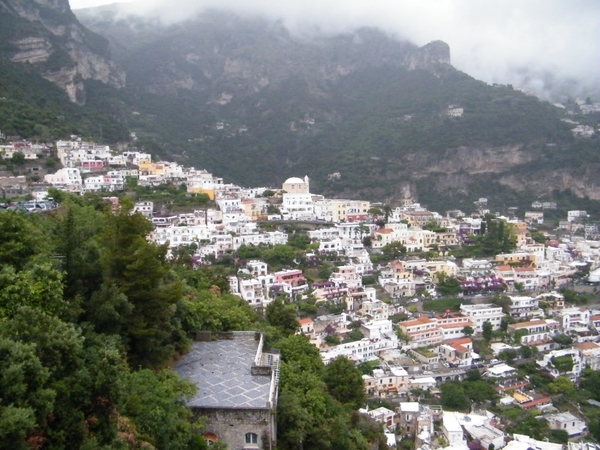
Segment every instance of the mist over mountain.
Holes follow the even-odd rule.
[[[363,27],[335,34],[286,26],[286,22],[248,12],[242,15],[228,11],[212,9],[182,21],[152,19],[109,6],[97,9],[77,11],[82,23],[111,41],[114,57],[128,73],[128,92],[136,92],[138,109],[128,123],[161,151],[190,164],[201,166],[246,185],[277,184],[291,174],[310,174],[318,191],[335,196],[364,196],[384,200],[423,197],[431,202],[448,196],[466,203],[469,196],[499,194],[509,198],[516,189],[532,195],[548,195],[554,190],[572,189],[579,196],[599,197],[595,176],[598,166],[591,165],[582,170],[576,162],[588,154],[587,144],[576,143],[567,124],[561,121],[562,112],[549,104],[505,86],[490,86],[452,67],[450,46],[438,40],[419,47],[377,28]],[[156,96],[161,98],[160,108],[156,108]]]
[[[482,2],[475,0],[450,1],[436,0],[421,2],[410,0],[385,1],[333,0],[326,2],[315,0],[291,0],[284,2],[274,2],[270,0],[250,0],[242,2],[235,0],[146,0],[119,4],[110,8],[117,10],[120,18],[135,17],[166,25],[179,24],[208,9],[217,8],[228,9],[244,17],[263,17],[272,22],[279,22],[296,37],[336,35],[365,27],[377,28],[400,41],[408,41],[419,47],[435,40],[444,40],[453,50],[453,63],[456,68],[488,83],[511,84],[549,101],[563,101],[568,97],[598,97],[600,93],[600,74],[597,63],[600,46],[597,31],[600,27],[600,20],[595,3],[587,0],[578,0],[567,3],[559,0],[531,0],[527,2],[512,0]],[[71,4],[83,6],[91,2],[100,4],[103,0],[72,0]]]
[[[534,199],[554,199],[563,194],[582,202],[600,200],[598,138],[576,139],[570,130],[576,125],[564,121],[567,111],[504,84],[488,85],[453,67],[454,48],[436,38],[420,46],[378,27],[347,28],[336,33],[260,14],[250,8],[244,14],[216,8],[181,18],[182,10],[176,10],[177,17],[144,15],[111,5],[79,11],[71,18],[93,41],[102,42],[114,65],[126,75],[127,84],[118,90],[106,80],[77,79],[86,91],[86,104],[67,120],[55,121],[56,113],[39,114],[29,105],[48,105],[38,89],[18,89],[25,72],[34,86],[33,67],[16,61],[2,67],[12,79],[10,96],[34,117],[9,132],[31,138],[32,132],[59,136],[64,127],[98,140],[118,141],[129,131],[136,132],[138,145],[158,157],[209,170],[231,182],[247,186],[276,186],[290,176],[310,175],[313,191],[335,197],[367,198],[391,203],[410,197],[440,211],[458,207],[471,210],[474,198],[490,197],[490,205],[526,207]],[[597,115],[587,115],[584,124],[597,124]],[[71,111],[72,106],[60,104],[59,97],[53,105]],[[3,50],[12,58],[14,46]],[[546,84],[559,82],[550,75]]]

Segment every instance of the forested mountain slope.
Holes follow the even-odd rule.
[[[0,129],[9,136],[49,139],[76,133],[92,139],[113,142],[127,139],[129,131],[135,131],[142,147],[160,157],[209,170],[231,182],[247,185],[278,185],[291,175],[309,175],[313,192],[339,197],[359,197],[391,202],[410,197],[440,211],[453,207],[470,208],[477,197],[489,197],[493,206],[510,204],[524,207],[534,199],[556,199],[563,191],[570,198],[600,199],[600,167],[598,139],[574,139],[562,110],[507,86],[490,86],[452,68],[449,47],[439,40],[419,48],[375,29],[365,28],[334,36],[314,31],[303,35],[289,32],[281,22],[213,10],[168,27],[157,20],[120,12],[117,5],[78,11],[74,17],[63,1],[27,0],[26,5],[49,16],[43,22],[16,11],[12,1],[1,0],[0,11],[3,26],[0,73]],[[111,78],[77,76],[73,79],[85,94],[85,105],[75,105],[67,87],[58,83],[62,92],[42,78],[50,69],[79,68],[72,36],[80,38],[78,45],[101,57],[116,70]],[[52,44],[46,59],[31,64],[18,59],[19,39],[27,34]],[[61,26],[72,31],[58,37],[51,32]],[[586,200],[573,206],[586,208]]]
[[[310,175],[316,191],[335,196],[359,196],[389,201],[409,196],[431,202],[464,201],[476,195],[491,196],[525,190],[527,196],[552,195],[552,191],[570,189],[577,195],[600,199],[597,177],[600,168],[593,157],[598,147],[597,141],[576,142],[558,108],[506,86],[489,86],[451,67],[450,50],[444,42],[433,42],[421,48],[396,40],[375,29],[361,29],[342,35],[294,35],[277,22],[212,11],[183,23],[167,26],[132,16],[119,16],[109,9],[77,12],[82,22],[111,41],[115,58],[128,71],[128,93],[135,98],[137,111],[128,123],[165,152],[185,156],[185,162],[208,169],[244,185],[277,184],[291,174]]]

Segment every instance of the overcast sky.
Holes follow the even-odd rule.
[[[303,29],[305,24],[317,25],[321,30],[335,32],[346,31],[359,26],[377,26],[400,38],[407,39],[418,45],[423,45],[433,40],[442,40],[450,44],[452,65],[481,80],[524,87],[541,96],[549,89],[549,76],[561,80],[572,78],[600,90],[600,1],[596,0],[180,0],[142,0],[130,2],[129,7],[140,13],[159,11],[161,17],[170,22],[181,20],[206,7],[228,7],[246,12],[267,14],[274,19],[282,19],[291,30]],[[70,0],[72,9],[111,3],[115,1],[91,0]],[[526,68],[533,77],[525,77],[522,70]]]

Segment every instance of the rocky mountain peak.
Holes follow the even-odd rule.
[[[405,64],[409,70],[422,69],[437,73],[441,65],[451,65],[450,54],[450,48],[447,43],[438,40],[427,44],[410,53]]]
[[[4,52],[14,62],[29,63],[38,68],[43,77],[56,84],[66,92],[72,102],[81,104],[85,103],[86,93],[83,80],[92,79],[119,88],[125,85],[125,72],[109,59],[108,43],[105,39],[89,30],[80,24],[70,8],[68,0],[0,0],[0,18],[2,22],[0,29],[0,39],[10,44],[4,47]]]

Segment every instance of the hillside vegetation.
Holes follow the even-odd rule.
[[[598,138],[575,139],[564,119],[564,111],[508,86],[489,86],[451,67],[449,46],[438,41],[419,48],[407,42],[398,41],[376,29],[365,28],[338,35],[295,36],[280,23],[213,11],[169,27],[135,16],[117,16],[113,6],[77,12],[79,20],[89,28],[85,38],[104,55],[107,41],[114,59],[127,73],[127,87],[117,90],[97,81],[85,80],[86,104],[80,107],[69,102],[65,94],[39,76],[34,66],[10,63],[10,45],[3,45],[0,72],[0,129],[9,136],[38,139],[53,139],[75,133],[94,140],[112,143],[128,138],[129,130],[137,133],[138,145],[155,156],[206,169],[236,184],[277,186],[291,175],[309,175],[313,192],[336,197],[364,198],[392,203],[408,196],[440,211],[453,208],[473,209],[473,200],[485,196],[496,212],[507,206],[526,208],[534,200],[553,200],[569,196],[571,206],[582,209],[598,209],[600,167]],[[26,35],[35,24],[19,22]]]
[[[120,213],[114,213],[98,195],[73,196],[55,191],[62,206],[48,214],[26,214],[0,209],[0,390],[0,449],[181,449],[199,450],[207,448],[203,418],[194,417],[186,402],[199,388],[170,369],[174,361],[189,350],[197,330],[217,331],[258,330],[264,332],[269,345],[282,351],[278,420],[278,449],[297,449],[300,441],[305,448],[322,449],[367,450],[383,438],[381,426],[359,415],[355,410],[365,403],[361,373],[345,358],[325,367],[316,347],[297,332],[296,307],[277,300],[268,306],[263,317],[244,300],[228,292],[228,272],[222,267],[193,268],[191,255],[182,247],[175,258],[167,259],[167,246],[158,246],[145,239],[153,226],[141,214],[130,214],[134,202],[124,196]]]

